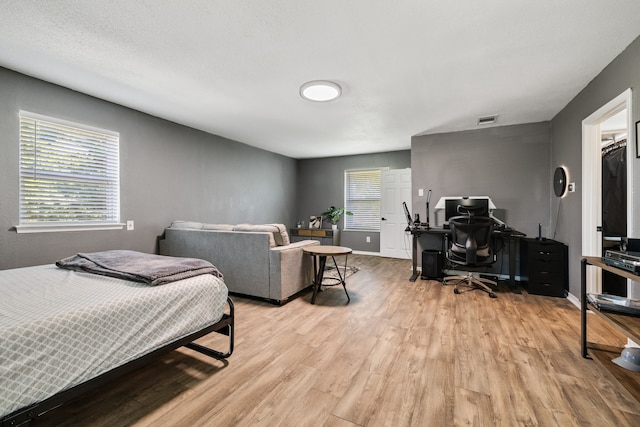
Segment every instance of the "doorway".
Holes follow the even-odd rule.
[[[380,246],[380,255],[386,257],[408,259],[412,258],[412,248],[410,236],[405,231],[407,224],[407,220],[401,203],[406,202],[408,206],[411,206],[411,169],[390,170],[382,170]]]
[[[628,135],[627,112],[626,108],[602,123],[600,127],[602,159],[601,165],[602,177],[602,195],[601,199],[602,213],[602,224],[601,222],[603,257],[608,250],[619,251],[624,250],[623,239],[627,237],[627,164],[628,160],[627,153]],[[606,271],[602,271],[602,293],[627,297],[627,280],[620,276]]]
[[[632,121],[631,116],[631,88],[627,90],[582,121],[582,255],[589,256],[602,256],[603,246],[602,219],[602,127],[605,122],[618,114],[623,114],[626,118],[627,135],[631,135],[629,130]],[[602,275],[599,269],[589,267],[587,271],[588,293],[602,293]],[[632,185],[628,185],[626,189],[628,202],[626,212],[627,235],[632,236],[634,232],[633,227],[634,223],[632,205]],[[626,144],[626,158],[630,160],[626,162],[626,179],[628,183],[633,183],[633,160],[636,152],[632,148],[634,144]]]

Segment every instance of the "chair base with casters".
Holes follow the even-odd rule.
[[[448,276],[443,279],[443,285],[447,285],[454,282],[454,293],[459,295],[460,291],[458,288],[459,285],[463,285],[471,288],[485,290],[483,291],[487,292],[490,298],[498,298],[493,291],[488,285],[493,285],[495,288],[498,284],[494,281],[487,279],[475,277],[472,272],[468,272],[466,276]]]

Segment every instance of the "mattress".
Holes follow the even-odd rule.
[[[0,417],[79,384],[220,320],[225,310],[228,291],[222,280],[209,274],[194,277],[155,287],[140,283],[86,273],[59,269],[53,265],[49,265],[0,271]]]

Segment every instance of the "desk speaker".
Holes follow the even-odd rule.
[[[443,273],[444,259],[442,251],[434,250],[424,250],[422,253],[422,268],[421,279],[427,280],[432,279],[443,278]]]

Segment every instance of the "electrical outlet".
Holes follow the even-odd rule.
[[[575,182],[572,182],[568,184],[568,191],[571,193],[575,192]]]
[[[422,188],[418,190],[418,196],[422,197],[423,195],[424,197],[424,188],[423,190]]]
[[[370,236],[366,236],[366,242],[369,243],[371,242],[371,240]]]
[[[126,222],[127,230],[128,231],[133,231],[134,229],[134,222],[133,220],[129,220]]]

